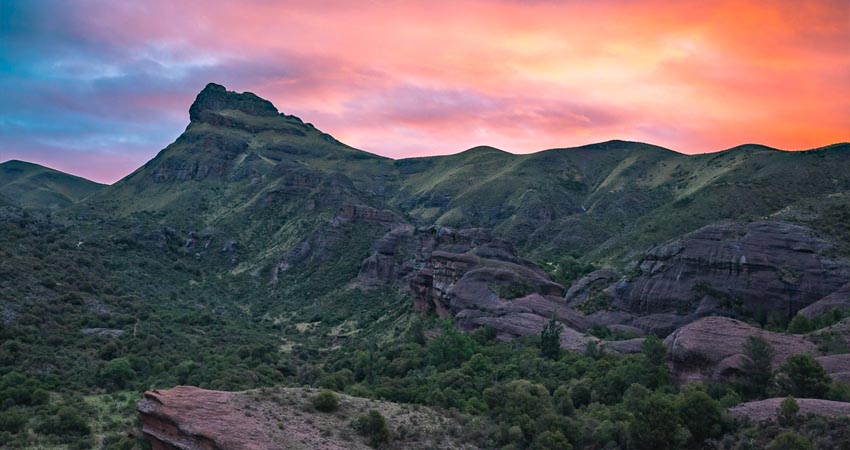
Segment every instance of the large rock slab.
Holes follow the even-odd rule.
[[[180,386],[164,391],[147,391],[137,407],[141,414],[142,432],[151,444],[152,450],[195,449],[239,449],[250,450],[285,449],[283,436],[275,432],[271,425],[261,418],[249,417],[244,409],[244,403],[238,393],[206,390],[189,386]]]
[[[435,448],[456,449],[473,449],[474,445],[463,442],[463,436],[455,437],[445,431],[445,423],[451,420],[426,407],[412,408],[405,405],[359,398],[340,394],[340,409],[333,413],[319,413],[311,406],[311,398],[319,391],[299,388],[274,389],[240,392],[212,391],[189,386],[179,386],[171,389],[147,391],[138,403],[143,435],[155,450],[365,450],[370,449],[365,439],[351,428],[351,420],[370,410],[378,410],[386,418],[392,437],[389,448],[422,450]]]
[[[713,316],[700,319],[684,326],[675,331],[664,340],[674,377],[681,382],[705,380],[729,380],[737,378],[741,365],[744,361],[744,345],[750,336],[757,336],[766,340],[773,348],[775,352],[773,364],[777,368],[789,355],[802,353],[816,355],[818,351],[816,344],[803,335],[789,335],[767,331],[731,318]]]

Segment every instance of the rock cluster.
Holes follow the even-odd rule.
[[[814,316],[831,308],[850,304],[847,292],[850,281],[850,266],[824,256],[830,245],[819,238],[807,227],[778,221],[759,221],[750,223],[726,222],[709,225],[672,242],[652,248],[644,255],[635,274],[621,278],[609,271],[593,272],[574,285],[566,294],[566,302],[579,310],[592,299],[596,301],[588,316],[592,323],[629,325],[647,332],[665,335],[677,328],[698,318],[711,315],[777,317],[788,321],[799,311],[808,316]]]

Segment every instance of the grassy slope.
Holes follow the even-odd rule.
[[[55,209],[65,207],[77,202],[93,194],[101,189],[103,185],[78,177],[35,164],[16,160],[13,160],[0,164],[0,196],[7,202],[30,208],[46,208]]]
[[[543,258],[574,252],[588,255],[587,259],[616,261],[611,259],[673,238],[715,221],[729,219],[736,220],[768,216],[820,196],[850,191],[850,145],[844,144],[803,152],[783,152],[760,146],[744,146],[717,153],[688,156],[641,143],[613,141],[578,148],[550,150],[528,155],[514,155],[493,150],[475,149],[453,156],[402,160],[395,162],[404,178],[393,202],[423,223],[431,221],[453,226],[490,226],[518,243],[526,254]]]

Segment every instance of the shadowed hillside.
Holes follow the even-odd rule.
[[[0,205],[4,201],[12,204],[29,208],[38,208],[53,209],[64,208],[89,196],[101,189],[103,185],[78,177],[35,164],[15,160],[0,164]]]

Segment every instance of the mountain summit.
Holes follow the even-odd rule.
[[[210,113],[217,113],[227,110],[239,111],[252,116],[277,116],[279,113],[276,107],[270,102],[250,92],[239,93],[227,90],[224,86],[214,83],[209,83],[198,95],[189,110],[191,122],[204,122],[210,120]]]

